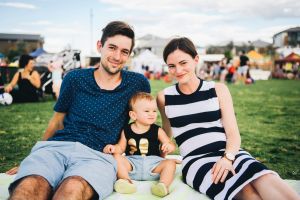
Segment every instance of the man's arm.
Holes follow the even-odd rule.
[[[54,135],[54,133],[58,130],[60,130],[64,128],[63,123],[64,118],[66,114],[67,113],[54,112],[54,114],[50,121],[49,120],[48,126],[42,138],[42,140],[46,140]]]
[[[42,140],[44,140],[44,141],[53,136],[56,131],[59,130],[63,129],[63,122],[65,115],[65,113],[54,112],[54,114],[50,121],[49,122],[48,126],[43,136]],[[9,175],[13,175],[17,173],[19,168],[20,167],[16,166],[5,172],[5,173]]]

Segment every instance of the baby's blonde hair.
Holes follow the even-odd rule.
[[[135,103],[139,100],[145,99],[146,100],[151,101],[155,100],[153,96],[149,93],[143,92],[138,92],[132,96],[129,101],[129,110],[132,111]]]

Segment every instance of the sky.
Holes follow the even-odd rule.
[[[271,43],[273,35],[279,32],[292,27],[300,26],[300,0],[294,0],[177,0],[26,0],[0,0],[0,33],[16,33],[39,34],[45,39],[44,49],[49,52],[58,52],[69,46],[76,49],[80,49],[85,56],[96,52],[96,41],[100,39],[101,35],[101,29],[109,22],[115,20],[122,20],[134,27],[137,38],[150,34],[166,38],[171,38],[175,36],[184,36],[188,37],[198,46],[216,45],[228,41],[241,41],[245,42],[260,39]]]

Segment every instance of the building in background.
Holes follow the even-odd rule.
[[[154,35],[148,34],[144,36],[137,39],[136,41],[136,45],[134,51],[134,53],[138,55],[142,52],[147,49],[149,50],[156,55],[162,58],[163,52],[163,50],[169,39],[156,36]]]
[[[38,48],[42,48],[44,43],[44,39],[41,35],[37,34],[18,34],[4,33],[0,33],[0,52],[6,55],[8,55],[10,51],[15,51],[19,49],[17,48],[23,48],[21,49],[25,52],[23,53],[29,53],[37,49]]]
[[[273,46],[276,48],[285,47],[289,46],[290,47],[295,47],[300,46],[300,27],[294,27],[280,32],[275,34],[273,37]]]

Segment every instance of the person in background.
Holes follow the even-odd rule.
[[[133,122],[125,126],[121,134],[119,142],[114,145],[109,144],[104,149],[104,153],[108,153],[113,154],[118,164],[117,181],[114,188],[118,192],[127,194],[136,192],[136,187],[132,181],[133,180],[142,180],[151,181],[159,179],[159,183],[153,185],[151,188],[152,193],[157,196],[162,197],[166,196],[169,192],[169,187],[173,180],[176,168],[176,162],[173,160],[164,159],[164,156],[176,150],[176,146],[161,128],[155,124],[157,117],[157,105],[155,99],[148,93],[140,92],[137,93],[130,99],[129,104],[130,109],[129,114],[130,117]],[[121,155],[125,152],[126,156]]]
[[[63,68],[63,59],[59,57],[54,57],[54,59],[49,63],[48,68],[52,75],[52,90],[55,95],[55,98],[58,99],[61,85],[62,84]]]
[[[245,83],[246,79],[247,79],[246,77],[247,71],[249,67],[249,58],[245,55],[245,51],[243,51],[245,50],[241,51],[240,56],[240,62],[239,66],[237,70],[237,83],[240,82]]]
[[[28,55],[22,55],[20,58],[19,63],[19,67],[21,70],[14,75],[12,80],[5,88],[5,92],[10,93],[12,94],[13,100],[14,103],[31,102],[37,102],[39,99],[39,93],[38,91],[41,85],[41,83],[40,76],[38,72],[34,70],[34,67],[35,63],[34,58]],[[15,86],[19,86],[16,89]]]
[[[182,164],[182,171],[183,181],[191,187],[213,199],[280,199],[299,199],[298,194],[287,184],[281,179],[277,173],[271,170],[251,156],[248,152],[240,148],[241,140],[230,93],[226,85],[222,83],[216,83],[212,81],[205,81],[198,78],[195,73],[195,68],[200,58],[192,41],[184,37],[172,39],[163,50],[163,57],[166,63],[169,67],[169,72],[175,77],[178,82],[176,85],[170,86],[159,92],[157,99],[163,122],[163,128],[169,135],[173,134],[183,159]]]

